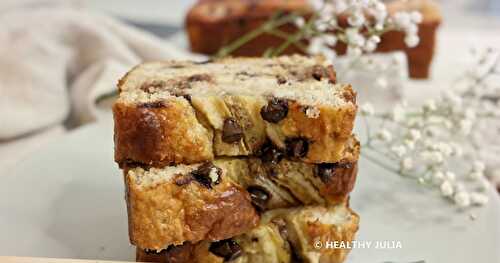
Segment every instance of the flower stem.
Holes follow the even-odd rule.
[[[291,13],[287,15],[283,16],[283,12],[277,12],[266,22],[257,28],[249,32],[228,45],[223,47],[219,50],[215,56],[216,58],[227,56],[245,44],[249,42],[257,37],[262,34],[273,30],[283,25],[292,21],[298,16],[296,13]]]

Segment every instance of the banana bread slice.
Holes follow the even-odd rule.
[[[254,227],[258,219],[258,212],[264,212],[271,209],[295,207],[306,205],[333,205],[346,202],[355,182],[357,171],[357,161],[359,153],[359,144],[353,137],[346,149],[345,158],[335,164],[307,164],[284,159],[271,161],[254,158],[220,158],[200,164],[170,166],[163,168],[149,168],[149,170],[139,167],[125,169],[125,177],[129,222],[129,232],[131,243],[143,249],[161,250],[172,244],[180,244],[186,241],[194,243],[204,240],[221,240],[245,232]]]
[[[136,261],[165,263],[169,262],[220,263],[229,261],[237,263],[257,262],[266,263],[308,262],[337,263],[343,262],[350,250],[337,248],[317,248],[313,246],[317,241],[325,245],[329,242],[349,242],[353,241],[359,222],[359,216],[344,205],[329,207],[317,206],[289,209],[272,210],[262,215],[261,224],[244,234],[232,238],[214,242],[204,241],[196,244],[188,243],[178,246],[172,246],[158,253],[137,248]]]
[[[139,65],[119,81],[120,96],[113,106],[115,125],[115,159],[122,167],[133,162],[154,166],[170,165],[179,163],[190,164],[212,160],[218,156],[246,156],[259,154],[268,141],[282,150],[291,158],[309,163],[335,163],[341,159],[344,146],[351,134],[356,113],[356,94],[350,85],[336,84],[335,70],[320,57],[312,58],[297,56],[270,59],[258,58],[230,58],[202,63],[179,61],[156,62]]]

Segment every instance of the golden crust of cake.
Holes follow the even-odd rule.
[[[219,263],[228,261],[242,263],[260,262],[265,263],[311,262],[338,263],[343,263],[350,249],[319,249],[314,247],[315,242],[320,241],[324,244],[335,241],[340,242],[352,242],[359,226],[359,217],[351,210],[342,205],[331,207],[325,207],[315,206],[291,209],[282,209],[268,212],[263,215],[259,225],[246,233],[234,237],[230,239],[214,242],[204,241],[196,244],[186,243],[180,246],[173,246],[161,252],[146,251],[142,249],[137,249],[136,256],[137,261],[162,263],[171,262],[215,262]]]
[[[350,85],[335,84],[335,73],[332,67],[324,64],[323,59],[294,56],[271,59],[226,59],[203,64],[173,61],[161,63],[149,63],[135,68],[119,82],[120,96],[113,108],[115,125],[115,160],[122,166],[127,163],[141,163],[154,166],[161,166],[179,163],[193,163],[213,159],[217,156],[241,156],[256,155],[267,141],[288,152],[292,157],[308,163],[337,163],[342,157],[344,146],[351,134],[357,109],[356,94]]]
[[[180,99],[168,101],[168,104],[160,105],[149,104],[138,105],[120,104],[118,103],[113,106],[113,110],[115,122],[115,134],[114,138],[115,142],[115,158],[121,166],[125,163],[142,163],[148,165],[158,162],[165,163],[194,163],[213,159],[212,144],[212,134],[209,130],[204,128],[197,120],[194,112],[187,102]]]

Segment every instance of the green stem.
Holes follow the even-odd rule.
[[[272,35],[286,40],[287,39],[291,36],[288,35],[288,33],[275,29],[276,30],[268,31],[267,33]],[[296,43],[292,43],[295,47],[299,48],[302,52],[306,53],[307,52],[307,48],[303,43],[299,42],[294,42]]]
[[[273,30],[285,24],[293,21],[298,15],[294,13],[289,14],[283,17],[279,17],[284,13],[278,12],[272,16],[269,21],[268,21],[257,28],[244,35],[228,45],[221,48],[214,57],[222,57],[226,56],[230,54],[245,44],[262,34]]]
[[[300,41],[303,36],[304,36],[305,32],[309,31],[314,23],[315,19],[316,21],[317,14],[318,13],[314,13],[312,16],[304,26],[298,32],[287,38],[288,39],[277,48],[276,47],[275,52],[272,53],[272,56],[278,56],[282,53],[293,43]]]

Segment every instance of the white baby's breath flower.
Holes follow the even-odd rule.
[[[392,20],[395,26],[400,29],[403,29],[407,27],[412,23],[410,15],[406,12],[397,12],[392,16]]]
[[[418,35],[418,26],[415,24],[409,24],[405,29],[405,33],[408,35]]]
[[[473,205],[483,206],[484,205],[488,203],[489,199],[487,195],[480,193],[474,192],[470,194],[470,200]]]
[[[455,143],[451,143],[453,144],[450,144],[452,150],[452,154],[451,154],[452,156],[461,157],[463,154],[463,148],[459,145]]]
[[[360,111],[361,115],[370,116],[374,114],[375,112],[375,110],[372,104],[370,103],[365,103],[360,107]]]
[[[374,17],[376,25],[381,25],[383,28],[383,23],[384,23],[386,18],[387,18],[388,13],[387,10],[386,5],[379,1],[377,1],[372,3],[373,7],[370,11],[371,15]]]
[[[405,43],[408,47],[412,48],[416,47],[419,43],[420,42],[420,38],[415,34],[407,34],[404,39]]]
[[[472,108],[468,108],[464,111],[464,115],[466,119],[471,121],[475,120],[477,115],[476,111]]]
[[[392,135],[390,131],[386,129],[381,129],[381,130],[377,132],[375,138],[379,140],[384,142],[388,142],[392,140]]]
[[[457,192],[454,196],[454,198],[453,198],[455,202],[459,207],[464,208],[470,206],[471,202],[469,193],[463,191],[461,192]]]
[[[463,104],[462,98],[456,94],[450,91],[446,91],[443,96],[443,103],[450,104],[448,105],[452,108],[461,108]]]
[[[322,36],[323,40],[324,43],[329,46],[335,46],[337,42],[337,37],[335,35],[331,34],[326,34]]]
[[[392,146],[391,148],[391,151],[398,157],[400,158],[404,156],[405,155],[407,151],[405,147],[406,146],[400,145],[396,146]]]
[[[361,10],[358,10],[354,12],[348,17],[348,23],[353,27],[360,27],[364,24],[365,20],[365,17]]]
[[[314,25],[317,31],[320,32],[324,32],[328,29],[328,25],[327,22],[319,20],[318,20],[314,22]]]
[[[428,163],[438,164],[442,163],[444,160],[444,158],[442,153],[438,151],[423,151],[421,154],[422,159],[425,161],[430,162]]]
[[[414,11],[410,13],[410,20],[415,23],[421,23],[423,19],[423,17],[421,13],[417,11]]]
[[[459,122],[459,126],[460,132],[464,135],[469,135],[472,129],[473,124],[470,120],[464,119]]]
[[[346,30],[346,37],[348,45],[357,47],[361,47],[364,45],[365,41],[365,40],[364,36],[360,33],[358,29],[352,28],[350,28]]]
[[[472,170],[476,172],[484,172],[485,168],[485,166],[484,162],[480,161],[474,161],[473,163]]]
[[[298,28],[302,28],[305,24],[305,20],[304,18],[299,16],[300,17],[298,17],[294,19],[294,23]]]
[[[316,38],[312,38],[308,47],[308,53],[314,55],[319,54],[322,50],[324,46],[324,43],[323,38],[319,37],[314,37]]]
[[[366,41],[364,48],[367,52],[372,52],[377,48],[378,42],[379,44],[381,40],[379,36],[375,35],[369,37]]]
[[[408,171],[412,169],[414,164],[413,161],[413,159],[409,157],[407,157],[402,160],[400,166],[401,164],[401,166],[402,171]]]
[[[448,157],[452,155],[453,151],[452,147],[448,144],[443,142],[438,142],[436,146],[436,150],[437,150],[443,154],[444,156]]]
[[[424,179],[426,178],[420,177],[416,180],[421,184],[425,184],[426,180]]]
[[[361,48],[352,46],[349,46],[347,50],[347,54],[352,57],[358,57],[362,55],[362,51]]]
[[[334,49],[330,48],[325,48],[321,50],[321,54],[329,61],[331,62],[332,61],[337,57],[337,55]]]
[[[433,171],[431,174],[431,179],[433,183],[437,184],[441,184],[443,182],[444,178],[444,174],[440,171]]]
[[[449,181],[455,181],[456,179],[456,174],[450,171],[446,171],[444,174],[445,179]]]
[[[448,197],[452,196],[454,192],[452,184],[448,181],[444,181],[440,186],[440,190],[442,195],[446,197]]]
[[[404,142],[404,144],[408,149],[413,150],[415,149],[415,141],[413,140],[405,139]]]
[[[480,180],[479,185],[479,191],[485,192],[491,187],[491,183],[485,178],[484,178]]]
[[[426,101],[423,107],[424,111],[428,112],[432,112],[436,110],[437,108],[435,100],[431,99]]]
[[[422,136],[420,131],[415,129],[410,129],[412,130],[409,130],[408,136],[411,140],[416,141],[420,140]]]
[[[473,172],[470,172],[467,176],[468,179],[473,180],[479,180],[484,177],[484,176],[483,172],[475,171],[471,171]]]

